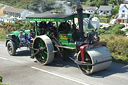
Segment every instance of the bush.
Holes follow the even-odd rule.
[[[116,6],[112,11],[112,14],[115,15],[118,13],[119,7],[120,6]]]
[[[15,31],[19,29],[34,29],[34,23],[28,22],[24,23],[26,22],[21,22],[17,21],[14,23],[7,23],[3,22],[2,25],[1,29],[2,28],[4,28],[7,34],[11,32],[11,31]]]
[[[100,22],[104,23],[108,23],[109,19],[109,16],[104,16],[100,15],[100,17],[98,14],[98,16],[100,20]]]
[[[0,76],[0,82],[2,82],[2,76]]]
[[[113,34],[120,35],[125,35],[127,34],[123,31],[120,30],[124,27],[126,26],[123,24],[119,24],[117,25],[113,25],[110,29]]]
[[[125,31],[120,31],[122,30],[118,29],[114,31],[114,34],[119,35],[124,35],[125,36],[126,35]]]
[[[123,24],[117,24],[112,26],[112,30],[114,31],[118,29],[121,29],[126,26]]]
[[[112,32],[110,30],[106,29],[97,29],[99,35],[110,34]],[[96,29],[93,28],[91,29],[85,29],[84,31],[86,35],[87,31],[91,32],[91,31]]]
[[[103,41],[107,42],[107,46],[110,51],[115,59],[117,60],[115,61],[118,61],[128,64],[128,38],[127,37],[119,36],[115,35],[117,36],[113,35],[103,35],[100,37],[101,41]]]
[[[105,32],[105,30],[103,29],[98,29],[98,34],[101,35],[99,34],[104,34]]]

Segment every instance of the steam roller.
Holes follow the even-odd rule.
[[[79,69],[85,74],[90,74],[106,69],[111,65],[113,57],[111,55],[107,47],[106,46],[106,42],[101,42],[99,37],[98,34],[97,29],[88,29],[88,32],[85,34],[84,30],[86,26],[84,26],[83,21],[86,21],[87,26],[88,25],[90,24],[89,19],[93,18],[92,17],[90,14],[84,13],[83,14],[83,9],[80,3],[78,1],[80,0],[74,0],[77,1],[77,13],[69,14],[47,14],[43,13],[39,14],[35,14],[28,16],[26,16],[26,20],[29,21],[35,21],[35,26],[32,26],[33,30],[34,31],[36,36],[35,38],[31,40],[33,42],[29,42],[25,43],[20,42],[18,35],[20,34],[20,31],[23,31],[24,34],[29,36],[30,30],[23,30],[12,31],[11,33],[6,36],[6,45],[8,52],[11,56],[15,55],[17,49],[22,47],[26,47],[30,48],[31,52],[31,58],[34,59],[34,57],[37,61],[39,63],[43,65],[52,64],[54,58],[60,58],[65,61],[65,60],[70,58],[74,62],[78,65]],[[42,22],[51,23],[54,25],[49,27],[41,26],[40,25]],[[77,24],[74,19],[78,19],[78,27],[76,26]],[[25,37],[26,41],[29,41],[25,35]],[[85,20],[86,18],[87,20],[87,21]]]
[[[94,47],[93,46],[95,45],[88,46],[90,45],[84,45],[80,47],[80,50],[77,56],[77,60],[82,62],[78,63],[78,66],[83,73],[86,74],[92,74],[92,73],[100,71],[108,68],[108,66],[109,68],[112,62],[112,57],[108,49],[109,48],[105,48],[107,47],[102,45],[100,46],[101,45]],[[102,44],[106,44],[104,43],[99,43]],[[92,48],[89,48],[90,47]]]
[[[83,17],[85,17],[85,16],[89,18],[90,15],[88,14],[83,14],[82,10],[83,10],[82,6],[78,4],[77,9],[77,14],[65,15],[62,18],[62,15],[45,15],[42,17],[38,17],[39,18],[41,18],[37,20],[43,20],[47,21],[51,20],[55,21],[57,26],[56,30],[50,29],[45,30],[45,33],[42,35],[36,36],[36,37],[33,42],[31,50],[32,50],[32,57],[37,59],[36,60],[41,64],[44,65],[51,64],[55,57],[57,58],[61,58],[64,60],[67,58],[69,58],[73,60],[78,66],[81,71],[85,74],[90,74],[106,69],[111,65],[113,57],[111,55],[107,47],[106,46],[106,42],[101,42],[99,37],[98,34],[97,29],[91,30],[91,32],[87,32],[86,35],[83,29]],[[71,25],[64,27],[64,30],[60,29],[58,25],[58,20],[64,24],[64,23],[68,22],[68,20],[72,22],[73,24],[70,23]],[[79,29],[76,29],[76,27],[67,30],[67,28],[71,26],[75,26],[74,19],[76,16],[78,19]],[[34,17],[33,16],[28,18],[31,20],[33,19],[35,20],[38,18],[36,17],[38,16]]]

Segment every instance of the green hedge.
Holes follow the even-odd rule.
[[[2,76],[0,76],[0,82],[2,82]]]
[[[118,29],[114,31],[114,34],[119,35],[126,35],[125,31],[120,31],[122,30]]]
[[[109,36],[109,34],[122,35],[124,36],[126,33],[125,32],[120,30],[121,29],[125,26],[122,24],[118,24],[120,25],[115,25],[111,26],[108,28],[98,29],[98,34],[101,35],[108,34]],[[85,33],[89,30],[90,31],[95,29],[85,29]]]
[[[115,25],[114,25],[111,27],[113,31],[114,30],[121,29],[126,26],[123,24],[117,24]]]
[[[19,21],[14,22],[16,23],[8,23],[2,22],[2,24],[1,28],[5,28],[3,29],[5,30],[7,34],[11,32],[11,31],[15,31],[19,29],[34,29],[35,25],[35,23],[27,22]]]
[[[119,25],[114,25],[109,29],[112,30],[112,33],[118,35],[125,35],[127,34],[123,31],[120,30],[124,27],[126,26],[123,24],[117,24]]]

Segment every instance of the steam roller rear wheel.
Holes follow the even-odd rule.
[[[94,64],[92,66],[90,65],[78,65],[78,66],[83,73],[86,74],[92,74],[92,73],[100,71],[106,69],[111,65],[112,61],[112,57],[108,49],[104,46],[99,46],[101,47],[97,47],[92,49],[85,50],[85,56],[84,54],[85,60],[84,61],[90,64]],[[81,60],[81,52],[79,52],[77,58],[80,62]]]
[[[48,36],[44,35],[40,36],[37,36],[34,41],[33,44],[33,48],[42,49],[39,53],[35,55],[35,57],[39,63],[44,65],[47,64],[51,63],[53,61],[54,57],[54,51],[53,53],[54,49],[54,48],[51,40]],[[36,51],[33,52],[36,53]]]

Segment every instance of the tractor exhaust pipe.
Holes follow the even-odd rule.
[[[83,40],[84,40],[84,36],[83,25],[83,9],[81,5],[80,6],[80,2],[77,2],[77,9],[78,21],[79,27],[79,31],[80,35],[79,33],[80,41]]]

